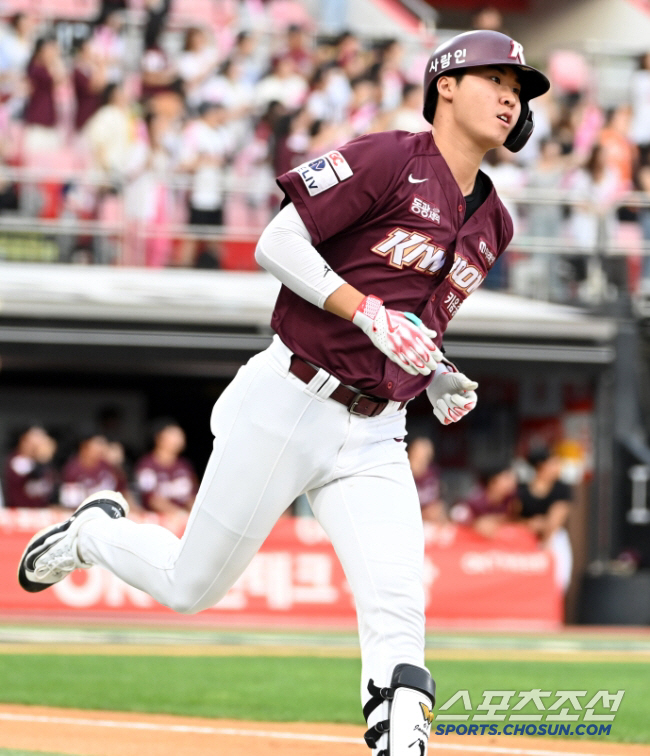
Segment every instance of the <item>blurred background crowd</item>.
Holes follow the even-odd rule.
[[[421,77],[426,59],[442,36],[434,30],[409,43],[396,38],[365,38],[344,29],[345,3],[327,2],[320,7],[321,19],[314,18],[299,0],[242,0],[238,2],[147,0],[143,4],[104,0],[95,18],[61,23],[20,11],[5,19],[0,34],[0,213],[14,218],[14,229],[42,231],[40,239],[0,240],[0,255],[13,259],[44,259],[64,262],[253,269],[252,249],[255,237],[279,206],[273,177],[361,134],[383,129],[423,130]],[[608,245],[625,249],[628,259],[608,272],[609,283],[637,290],[645,274],[639,253],[650,240],[650,208],[638,205],[650,197],[650,53],[641,55],[621,75],[618,101],[611,108],[599,97],[596,73],[583,53],[559,49],[533,64],[541,66],[554,82],[549,94],[535,102],[536,129],[530,142],[519,155],[500,149],[490,154],[484,168],[506,198],[515,221],[515,244],[509,261],[493,272],[486,285],[546,299],[590,303],[602,296],[602,266],[592,264],[584,254]],[[472,26],[506,31],[500,10],[486,6],[472,16]]]
[[[19,431],[12,450],[7,460],[3,478],[4,503],[7,508],[40,508],[57,505],[74,511],[90,494],[103,490],[115,490],[121,492],[133,507],[164,514],[191,510],[199,483],[192,463],[182,455],[186,444],[185,432],[172,418],[159,418],[150,425],[149,448],[142,453],[130,449],[110,432],[116,416],[112,408],[108,407],[102,413],[96,426],[83,428],[75,434],[57,440],[44,428],[35,424]]]

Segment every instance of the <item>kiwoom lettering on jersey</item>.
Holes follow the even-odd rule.
[[[310,196],[315,196],[352,176],[353,172],[347,161],[340,152],[333,150],[318,158],[302,164],[294,169],[301,177],[308,191]]]
[[[474,292],[481,284],[485,277],[481,271],[474,266],[469,264],[464,258],[457,256],[449,274],[449,278],[454,286],[464,292],[468,295]]]
[[[443,266],[446,252],[445,248],[436,245],[429,236],[419,233],[400,228],[396,228],[380,242],[370,249],[381,256],[389,257],[389,264],[401,270],[405,266],[412,267],[418,271],[429,274],[433,274]]]

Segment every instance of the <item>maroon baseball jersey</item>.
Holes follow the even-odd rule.
[[[176,505],[186,509],[191,506],[197,491],[197,479],[193,468],[190,462],[183,458],[179,458],[171,466],[166,466],[159,463],[152,454],[148,454],[139,460],[136,466],[135,475],[136,482],[141,496],[142,504],[146,509],[151,509],[150,500],[152,495],[156,494],[169,500]]]
[[[81,465],[77,456],[73,456],[66,464],[63,470],[60,494],[60,504],[66,507],[77,508],[88,495],[103,490],[114,490],[124,494],[127,490],[126,478],[122,471],[101,460],[95,467],[89,468]]]
[[[41,465],[30,457],[15,453],[8,460],[6,472],[6,506],[34,508],[50,506],[53,502],[57,483],[57,474],[55,468],[49,464]]]
[[[393,131],[366,135],[278,177],[278,183],[297,210],[310,233],[314,245],[327,262],[323,275],[331,269],[362,292],[383,298],[386,308],[415,313],[438,334],[436,341],[439,346],[448,323],[468,295],[475,291],[512,238],[512,220],[491,185],[488,197],[468,221],[464,223],[466,204],[462,193],[429,132],[416,133]],[[359,328],[349,322],[314,306],[283,285],[276,303],[271,325],[291,351],[334,374],[343,383],[378,396],[401,401],[410,399],[426,388],[432,377],[408,374],[379,351]]]

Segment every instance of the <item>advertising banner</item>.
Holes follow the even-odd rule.
[[[514,625],[551,627],[562,622],[562,596],[554,581],[552,555],[538,546],[534,538],[523,525],[505,525],[489,540],[469,528],[455,525],[436,526],[425,524],[426,547],[424,576],[427,622],[467,622],[478,626],[502,622]],[[219,604],[201,614],[202,619],[231,624],[269,624],[350,625],[355,623],[354,602],[341,567],[326,534],[313,518],[282,518],[238,581]],[[18,561],[27,542],[38,529],[62,519],[60,510],[9,510],[0,510],[0,617],[51,614],[53,618],[80,612],[101,619],[182,618],[140,591],[131,587],[101,568],[77,571],[51,588],[32,595],[20,589],[16,576]],[[182,536],[185,517],[166,518],[151,514],[130,516],[136,521],[163,525]]]

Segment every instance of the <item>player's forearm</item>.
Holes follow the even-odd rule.
[[[293,205],[288,205],[267,226],[260,237],[255,254],[256,261],[289,288],[304,299],[321,308],[332,294],[345,284],[344,280],[334,272],[312,244],[309,232]]]
[[[348,320],[352,319],[359,306],[364,298],[363,294],[350,284],[344,283],[329,296],[324,304],[324,309],[332,313]]]

